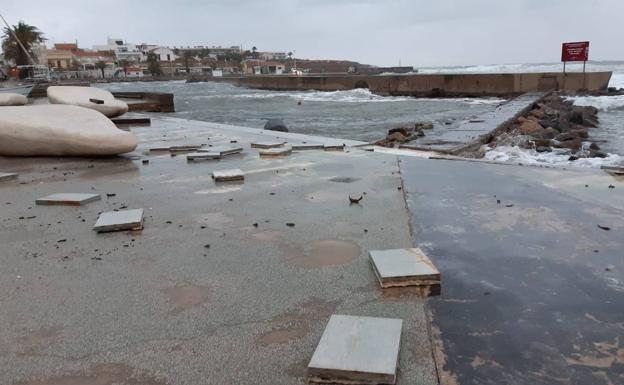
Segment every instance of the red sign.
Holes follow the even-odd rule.
[[[588,41],[584,42],[579,42],[563,43],[562,48],[562,62],[587,61],[589,57],[589,42]]]

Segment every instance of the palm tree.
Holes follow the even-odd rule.
[[[255,58],[253,59],[257,59],[257,48],[258,47],[254,46],[252,48],[252,56]]]
[[[126,59],[123,59],[118,62],[118,64],[121,68],[122,67],[124,73],[124,77],[127,77],[127,70],[131,65],[130,61]]]
[[[105,78],[105,71],[104,71],[107,66],[106,62],[99,60],[94,64],[96,68],[100,69],[102,74],[102,78]]]
[[[287,54],[287,56],[288,56],[290,60],[292,60],[293,54],[292,50],[291,52],[290,50]]]
[[[3,28],[2,45],[2,49],[4,52],[4,58],[8,60],[14,60],[17,65],[37,64],[35,63],[30,63],[29,55],[32,55],[32,46],[45,41],[44,35],[37,27],[29,25],[20,20],[17,26],[12,26],[12,30],[7,27]],[[15,38],[15,35],[22,45],[21,47],[19,43]]]

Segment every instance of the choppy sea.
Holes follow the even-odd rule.
[[[285,92],[254,90],[223,83],[188,83],[177,81],[167,82],[110,83],[101,85],[110,90],[150,90],[174,93],[177,112],[173,115],[178,117],[229,124],[261,128],[268,118],[282,118],[292,132],[367,141],[381,139],[390,127],[422,121],[432,121],[437,129],[453,129],[462,121],[492,108],[504,100],[496,98],[456,99],[435,99],[403,97],[382,97],[362,89],[347,91],[325,92],[310,91],[302,92]],[[574,167],[599,167],[604,164],[624,163],[624,96],[600,96],[596,97],[575,97],[570,99],[577,105],[592,105],[599,109],[600,126],[590,131],[590,139],[594,140],[610,155],[605,159],[581,159],[570,163],[565,152],[540,153],[513,147],[499,147],[485,153],[487,159],[499,161],[513,161],[532,164],[564,165]],[[503,73],[526,72],[554,72],[563,70],[561,63],[543,63],[539,64],[513,64],[434,68],[420,68],[419,73]],[[587,71],[613,71],[610,87],[624,88],[624,62],[588,62]],[[566,71],[582,71],[582,64],[569,64]]]

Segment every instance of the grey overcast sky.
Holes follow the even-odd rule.
[[[560,44],[564,41],[591,40],[590,57],[595,60],[624,60],[624,0],[266,0],[262,1],[252,0],[152,0],[146,1],[124,0],[63,0],[45,1],[1,0],[0,11],[13,25],[19,20],[38,26],[52,43],[78,40],[80,47],[90,48],[95,44],[104,44],[107,37],[120,37],[132,43],[143,42],[164,45],[242,45],[247,49],[255,45],[260,50],[287,51],[296,50],[296,57],[311,58],[349,59],[377,65],[413,65],[418,67],[505,63],[554,62],[560,60]]]

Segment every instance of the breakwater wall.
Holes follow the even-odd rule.
[[[379,95],[436,97],[467,96],[502,96],[517,95],[529,92],[541,92],[551,90],[560,90],[573,91],[586,90],[590,92],[606,91],[612,72],[589,72],[587,73],[528,73],[506,74],[430,74],[366,76],[368,75],[316,75],[294,76],[283,75],[218,78],[219,77],[191,76],[188,82],[207,81],[224,81],[251,88],[282,91],[305,90],[334,91],[366,88]]]

